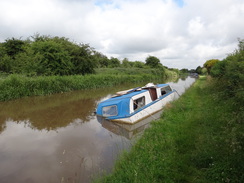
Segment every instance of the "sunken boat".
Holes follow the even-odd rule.
[[[163,109],[166,104],[175,99],[175,95],[176,91],[171,88],[169,84],[160,84],[154,85],[153,83],[149,83],[143,87],[139,87],[123,91],[117,92],[115,95],[108,99],[100,102],[97,107],[96,112],[97,115],[111,121],[118,122],[133,124],[145,118],[146,118]]]

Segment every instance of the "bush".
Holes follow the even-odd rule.
[[[211,71],[211,76],[212,76],[217,79],[220,84],[221,82],[221,88],[225,94],[226,97],[231,97],[235,99],[235,100],[234,104],[240,106],[244,103],[244,42],[243,40],[239,40],[239,48],[233,53],[227,56],[223,61],[216,63],[213,67]]]
[[[89,45],[85,44],[78,44],[70,42],[68,39],[64,38],[45,36],[41,36],[37,35],[31,38],[24,41],[14,38],[6,40],[4,43],[0,43],[0,71],[9,73],[20,74],[25,74],[30,76],[37,75],[42,75],[46,76],[55,75],[62,75],[87,74],[94,73],[94,69],[96,65],[96,59],[93,53],[94,51]]]

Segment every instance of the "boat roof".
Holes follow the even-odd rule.
[[[160,87],[170,86],[168,85],[170,84],[158,84],[155,86]]]
[[[118,101],[128,98],[130,98],[141,93],[143,93],[147,91],[148,90],[143,89],[141,90],[137,90],[130,93],[125,94],[123,95],[117,96],[110,98],[105,101],[101,101],[103,102],[107,102],[105,103],[110,102],[115,102],[116,100],[120,100]]]
[[[141,93],[143,93],[149,91],[145,88],[139,88],[139,90],[137,90],[121,95],[113,97],[101,102],[101,103],[106,102],[108,104],[113,103],[117,100],[121,101],[122,100],[128,98],[130,98],[137,95]],[[162,87],[168,86],[168,84],[159,84],[154,86],[159,87],[161,88]],[[152,87],[147,87],[150,88]]]

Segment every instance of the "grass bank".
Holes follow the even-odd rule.
[[[109,87],[117,85],[126,83],[149,82],[158,81],[169,76],[163,71],[156,69],[150,69],[128,68],[114,68],[110,69],[106,68],[104,69],[98,69],[96,74],[87,75],[57,76],[49,76],[29,77],[22,75],[15,75],[17,74],[6,76],[1,74],[0,81],[0,101],[4,101],[29,96],[33,96],[46,95],[55,93],[66,92],[75,90],[90,89]]]
[[[244,115],[243,108],[236,108],[232,99],[224,98],[220,91],[215,88],[216,84],[205,78],[200,78],[180,99],[168,105],[161,119],[152,123],[151,128],[147,129],[143,135],[133,147],[129,153],[125,152],[115,166],[113,173],[95,181],[98,182],[151,182],[165,182],[169,183],[180,182],[192,182],[196,183],[219,182],[244,182],[244,146],[243,123]]]

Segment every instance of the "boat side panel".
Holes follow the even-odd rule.
[[[144,96],[145,98],[145,105],[147,105],[151,103],[152,101],[148,90],[147,92],[145,92],[141,94],[134,96],[130,99],[130,113],[131,115],[134,111],[135,113],[134,106],[134,101]]]
[[[116,105],[118,110],[118,115],[115,117],[121,117],[130,115],[131,111],[130,102],[131,104],[131,97],[135,97],[142,96],[147,92],[146,90],[142,90],[140,91],[136,91],[132,93],[131,93],[121,96],[109,99],[99,103],[97,107],[97,112],[96,110],[97,115],[103,116],[103,111],[102,113],[103,107],[111,106],[112,105]]]
[[[161,97],[155,101],[151,104],[140,110],[131,114],[130,116],[121,118],[111,117],[111,120],[119,121],[127,123],[134,123],[139,120],[141,120],[141,119],[151,115],[152,114],[162,109],[166,104],[174,99],[175,92],[170,92],[172,93],[166,94],[167,95]]]

